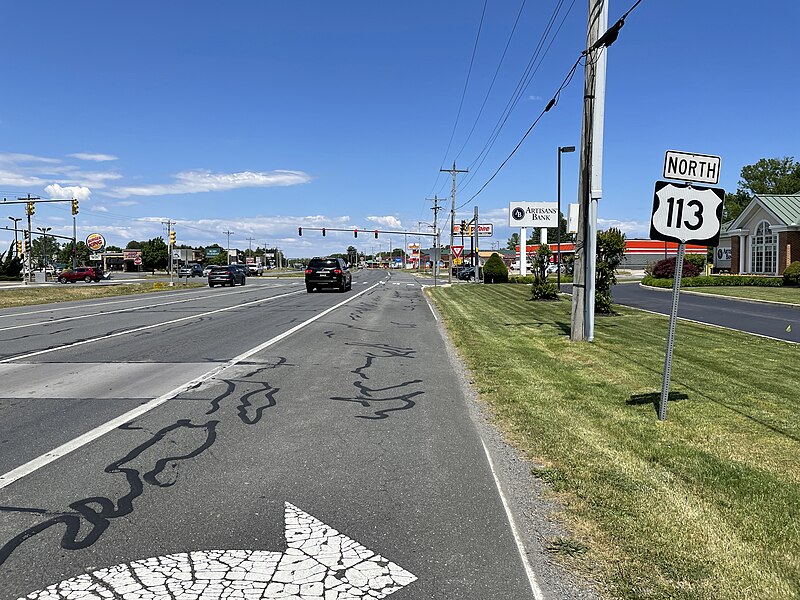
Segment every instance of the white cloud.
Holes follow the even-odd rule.
[[[67,186],[63,187],[58,184],[50,184],[45,187],[45,191],[50,197],[62,199],[73,198],[80,200],[88,200],[91,195],[91,191],[88,187],[78,186]]]
[[[649,237],[650,226],[649,222],[629,221],[625,221],[613,219],[607,219],[597,218],[598,228],[603,230],[611,228],[617,228],[628,237],[643,238]]]
[[[93,207],[93,210],[99,212],[108,212],[108,208],[102,205],[98,205]]]
[[[45,182],[42,179],[21,173],[8,170],[0,169],[0,185],[12,187],[26,187],[39,186]]]
[[[102,162],[118,160],[118,157],[113,155],[108,154],[96,153],[75,153],[67,155],[67,156],[81,160],[87,161]]]
[[[0,153],[0,163],[6,163],[15,164],[23,162],[32,163],[36,163],[57,164],[62,163],[60,159],[45,157],[22,153]]]
[[[121,187],[112,189],[107,193],[115,197],[123,198],[131,196],[154,196],[172,194],[184,194],[215,191],[223,191],[240,188],[280,186],[289,186],[307,183],[311,180],[311,176],[301,171],[278,170],[265,172],[214,173],[203,170],[182,172],[175,175],[175,180],[171,183]]]
[[[530,97],[529,95],[529,100],[536,101],[543,101],[544,99],[542,96],[538,95],[531,95]]]
[[[400,220],[394,216],[389,215],[387,216],[369,216],[365,218],[369,221],[378,224],[381,226],[390,228],[395,229],[399,229],[403,226]]]

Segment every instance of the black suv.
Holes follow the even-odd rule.
[[[352,276],[344,260],[340,258],[314,257],[309,262],[305,271],[305,281],[307,292],[312,292],[315,288],[332,287],[338,289],[341,293],[352,288]]]

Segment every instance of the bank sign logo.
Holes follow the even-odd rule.
[[[509,227],[518,227],[554,228],[558,226],[558,210],[556,202],[511,202],[509,205]]]

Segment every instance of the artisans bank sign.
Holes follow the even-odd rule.
[[[556,202],[509,202],[509,227],[518,227],[554,228],[558,227],[558,210]]]

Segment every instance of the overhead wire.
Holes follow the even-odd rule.
[[[583,60],[590,61],[596,61],[597,57],[591,57],[594,51],[604,51],[615,42],[620,30],[624,24],[625,20],[643,0],[637,0],[615,23],[605,31],[592,46],[585,49],[572,66],[554,95],[545,108],[538,116],[519,141],[511,152],[495,171],[492,175],[470,199],[458,206],[456,210],[462,208],[474,200],[491,182],[513,156],[527,137],[546,113],[558,104],[561,92],[570,84],[577,68]],[[595,6],[599,6],[603,0],[599,0]]]

